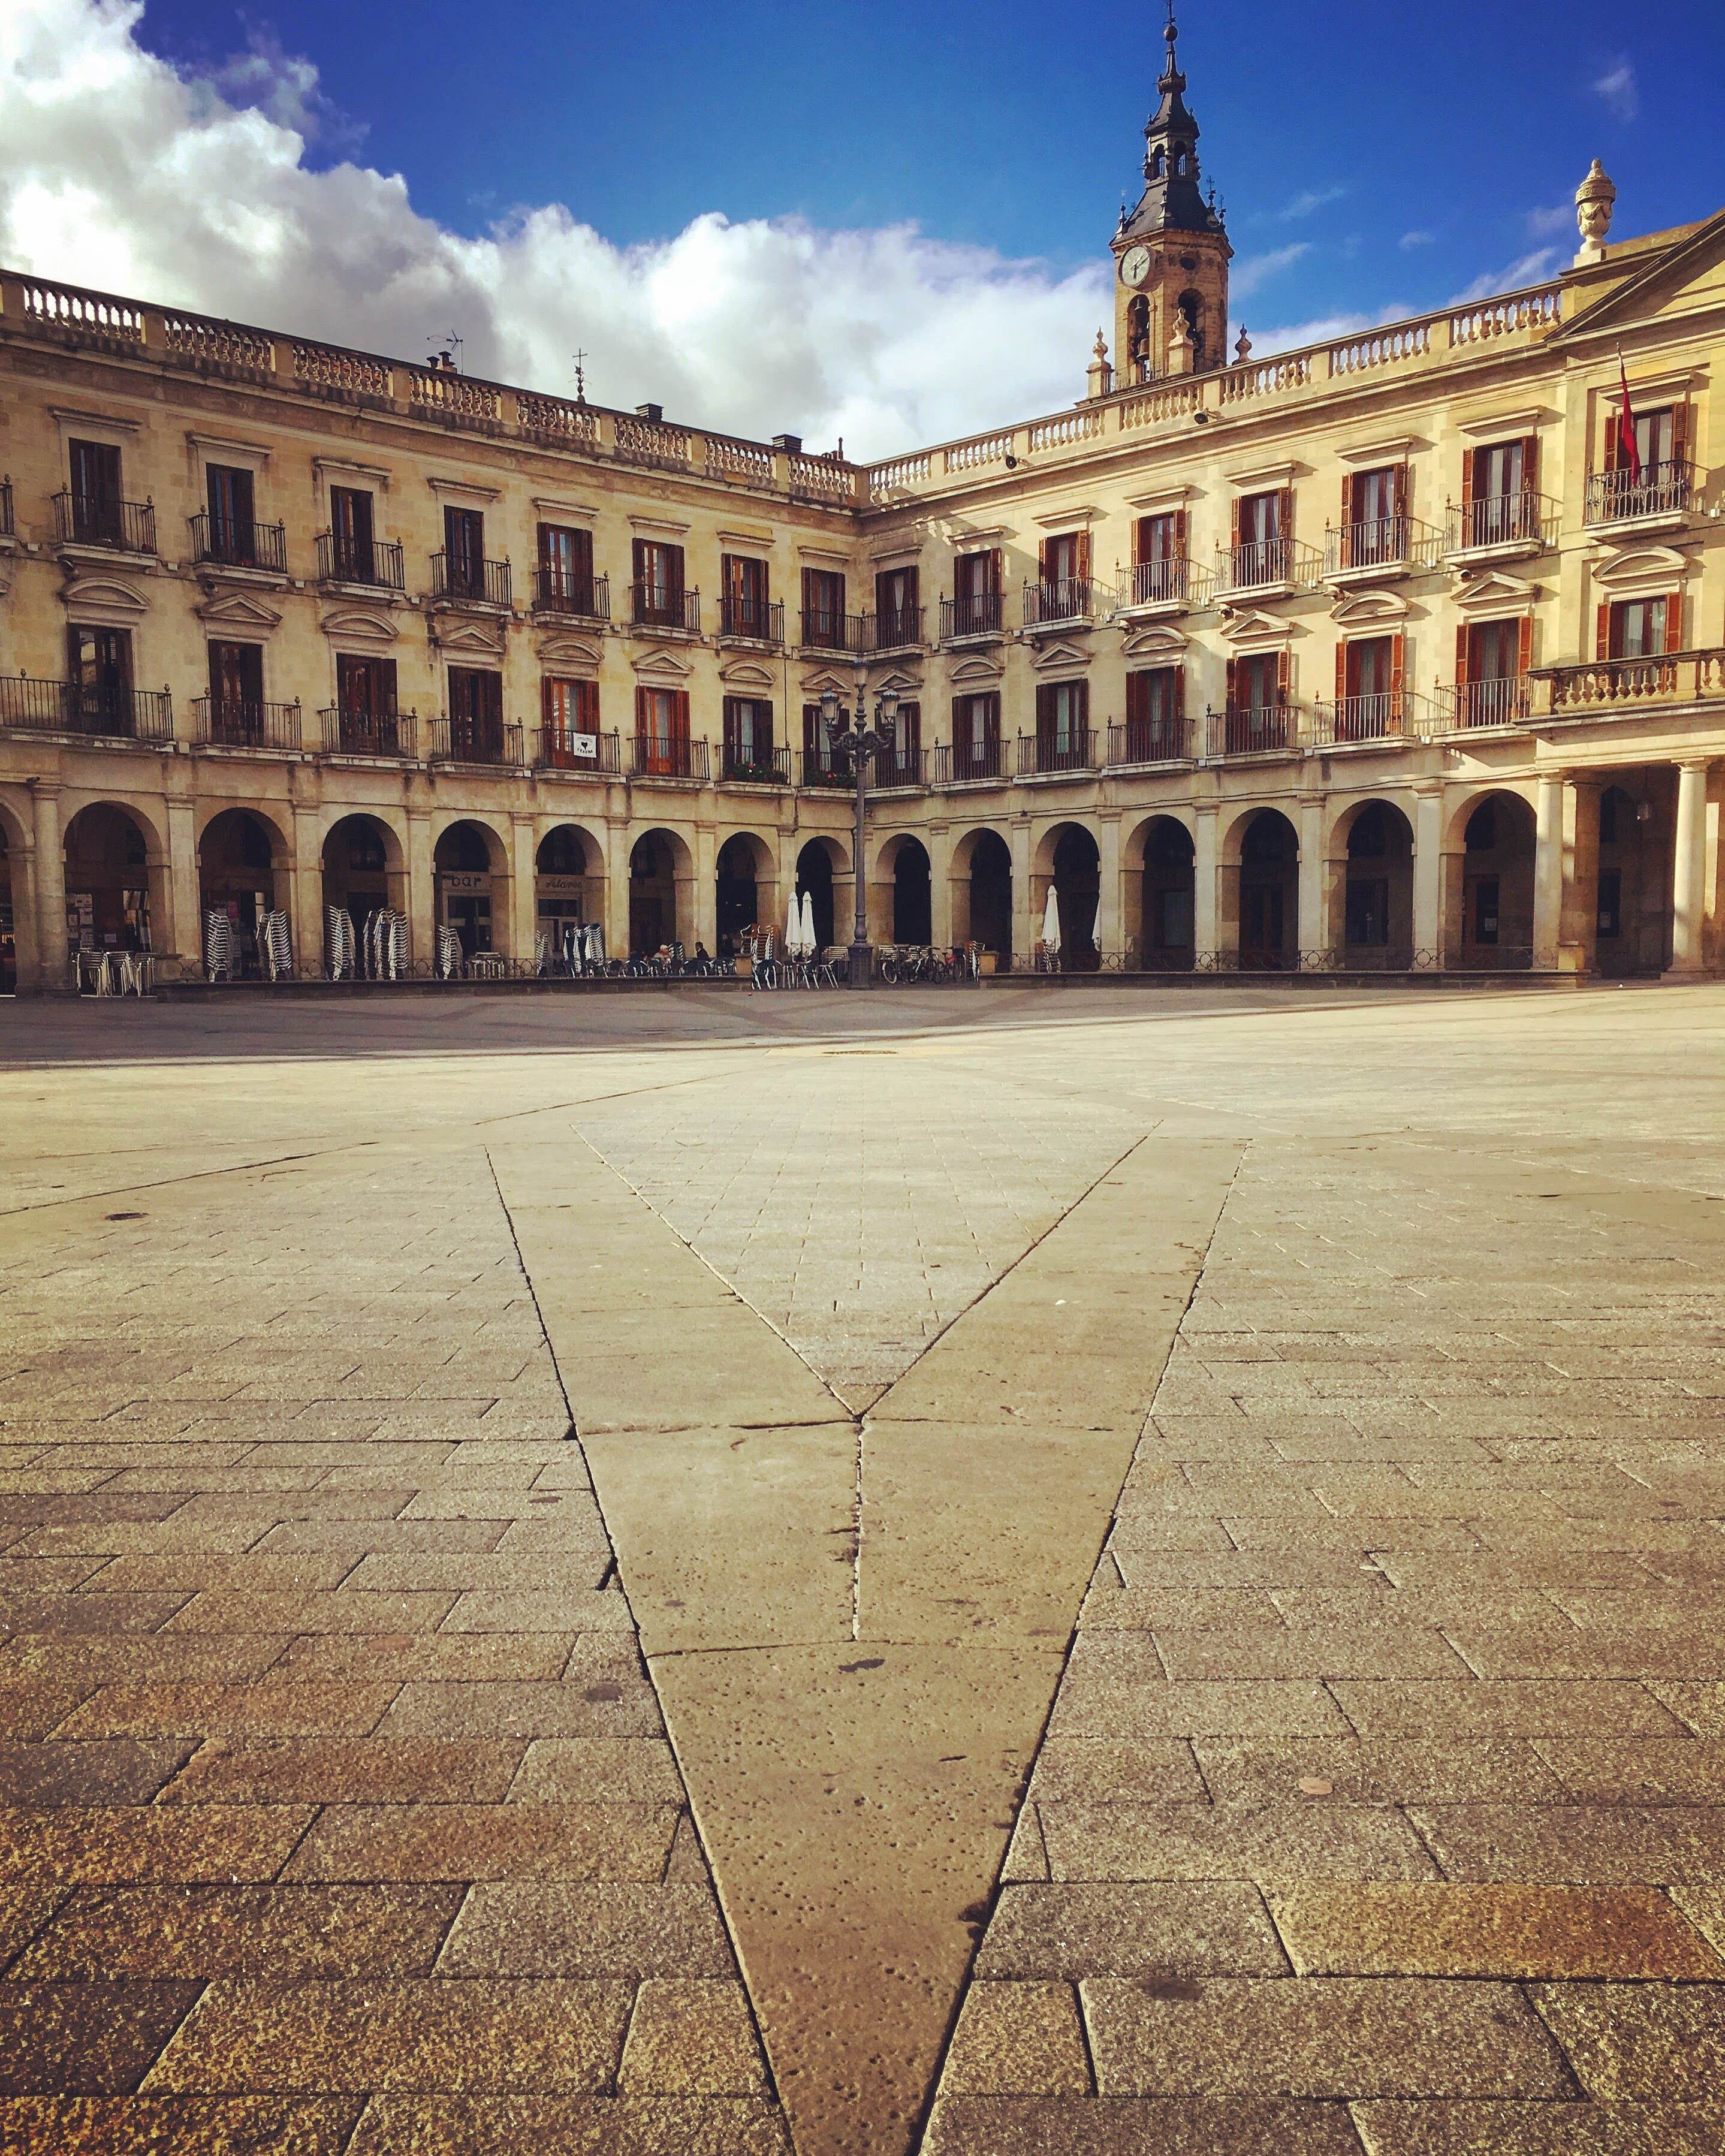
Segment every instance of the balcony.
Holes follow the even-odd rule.
[[[699,636],[701,633],[701,608],[699,590],[685,591],[651,585],[632,584],[629,587],[630,619],[633,627],[679,635]]]
[[[1020,779],[1091,773],[1096,769],[1096,730],[1086,727],[1063,733],[1054,732],[1019,737],[1016,774]]]
[[[393,711],[377,712],[335,706],[323,708],[320,715],[324,752],[408,762],[415,760],[416,714]]]
[[[927,784],[925,755],[921,747],[904,747],[893,742],[875,750],[871,781],[876,790],[919,789]]]
[[[1028,631],[1087,624],[1094,617],[1099,586],[1091,578],[1063,578],[1050,582],[1026,583],[1024,588],[1023,624]]]
[[[1323,576],[1326,582],[1337,584],[1369,583],[1435,567],[1442,552],[1443,535],[1435,528],[1404,514],[1326,528]]]
[[[891,609],[865,619],[872,622],[872,637],[868,648],[876,654],[920,648],[923,641],[923,610],[920,606]]]
[[[1332,701],[1318,701],[1314,706],[1310,746],[1322,749],[1365,747],[1396,747],[1410,740],[1420,740],[1434,729],[1423,721],[1426,711],[1425,701],[1414,692],[1404,690],[1348,696]]]
[[[791,783],[789,747],[748,749],[728,742],[721,747],[720,773],[721,783],[786,788]]]
[[[936,787],[1004,783],[1008,776],[1008,759],[1003,742],[998,737],[966,743],[937,745],[934,751],[933,783]]]
[[[1590,475],[1586,486],[1585,522],[1589,526],[1680,522],[1686,517],[1694,491],[1694,465],[1686,459],[1668,459],[1645,465],[1639,480],[1627,469]]]
[[[1136,563],[1124,572],[1115,597],[1115,611],[1121,613],[1157,611],[1172,613],[1208,603],[1214,581],[1186,557],[1168,557]]]
[[[616,778],[621,771],[621,743],[618,732],[583,734],[553,725],[545,725],[533,731],[533,759],[535,769],[599,778]]]
[[[1507,494],[1482,496],[1459,506],[1450,505],[1444,552],[1446,559],[1504,558],[1540,552],[1555,543],[1560,522],[1560,506],[1552,499],[1527,490]]]
[[[134,742],[150,745],[172,742],[174,731],[169,691],[141,691],[105,685],[79,684],[22,676],[0,678],[0,730],[28,733],[57,733],[110,742]]]
[[[521,725],[466,715],[442,715],[427,721],[426,755],[432,764],[456,764],[483,768],[516,770],[521,767],[522,742]]]
[[[846,614],[823,608],[804,608],[801,616],[801,647],[806,649],[843,653],[855,656],[865,655],[871,648],[870,639],[872,618],[859,614]]]
[[[285,529],[281,524],[263,524],[249,520],[213,516],[202,511],[189,520],[193,562],[259,571],[277,576],[285,575]]]
[[[1291,705],[1230,706],[1222,712],[1208,713],[1209,757],[1213,761],[1232,762],[1300,755],[1301,747],[1297,709]]]
[[[1224,551],[1217,595],[1252,594],[1265,598],[1286,595],[1312,588],[1318,579],[1321,558],[1317,550],[1287,537],[1246,542]]]
[[[798,785],[803,788],[814,790],[852,792],[855,786],[854,774],[847,764],[836,764],[829,750],[809,751],[805,749],[799,756]]]
[[[1189,718],[1183,717],[1130,721],[1109,726],[1106,763],[1111,768],[1194,762],[1195,756],[1195,723]]]
[[[1479,679],[1450,685],[1440,692],[1439,720],[1445,732],[1462,732],[1510,726],[1527,719],[1530,706],[1529,684],[1525,675]]]
[[[720,640],[755,644],[781,649],[783,642],[783,603],[777,601],[768,602],[726,597],[721,600]]]
[[[325,532],[316,535],[317,575],[319,582],[390,592],[404,592],[404,561],[402,544]]]
[[[440,551],[431,557],[434,601],[447,605],[470,606],[506,611],[511,607],[511,570],[508,560],[495,561],[475,559]]]
[[[1550,715],[1553,719],[1609,718],[1633,716],[1639,708],[1655,703],[1689,703],[1725,697],[1725,649],[1713,648],[1650,657],[1620,659],[1538,670],[1533,677],[1550,684]]]
[[[941,601],[940,635],[942,644],[970,639],[998,639],[1003,634],[1003,597],[998,591],[944,598]]]
[[[157,550],[155,513],[152,502],[136,503],[105,496],[83,495],[64,491],[54,496],[57,540],[60,544],[84,546],[139,556],[155,556]]]
[[[562,567],[542,564],[534,570],[534,611],[539,614],[607,624],[610,618],[608,576],[580,576]]]
[[[300,749],[301,709],[299,704],[272,703],[254,699],[210,696],[195,699],[192,706],[193,741],[200,745],[244,750],[293,752]]]
[[[707,741],[638,734],[633,737],[629,777],[704,785],[708,781],[710,774],[710,751]]]

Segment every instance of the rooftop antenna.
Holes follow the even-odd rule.
[[[433,371],[454,372],[460,371],[457,356],[465,341],[451,330],[439,338],[434,333],[430,340],[436,347],[428,359],[427,364]]]
[[[576,372],[577,403],[585,405],[584,370],[584,361],[588,355],[584,348],[578,348],[572,356]]]

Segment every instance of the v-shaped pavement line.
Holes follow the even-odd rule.
[[[858,1419],[772,1329],[587,1147],[501,1139],[490,1148],[499,1185],[574,1414],[646,1656],[801,2156],[899,2156],[914,2145],[1028,1775],[1134,1445],[1240,1158],[1237,1141],[1159,1132],[1142,1140]]]

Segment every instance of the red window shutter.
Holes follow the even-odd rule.
[[[1340,522],[1344,529],[1357,521],[1355,511],[1355,479],[1353,474],[1344,474],[1342,481],[1342,497]]]
[[[1146,515],[1137,519],[1134,523],[1133,559],[1135,567],[1142,564],[1151,559],[1150,549],[1153,519]]]
[[[1278,526],[1277,536],[1280,540],[1286,542],[1291,540],[1293,534],[1294,494],[1292,488],[1284,488],[1279,490]]]
[[[1522,617],[1518,625],[1517,678],[1524,678],[1530,670],[1532,653],[1533,619],[1531,613]]]
[[[803,709],[803,745],[805,755],[819,761],[823,742],[822,706],[817,703],[805,703]],[[806,579],[809,572],[805,570],[803,573],[806,590]]]
[[[648,542],[637,538],[633,541],[633,580],[637,587],[644,587],[649,582],[647,569],[648,556]]]
[[[1596,618],[1596,658],[1603,661],[1610,656],[1611,607],[1609,602],[1602,602],[1598,606]]]
[[[1470,679],[1471,630],[1464,623],[1457,627],[1455,680],[1458,686],[1466,685]]]
[[[1286,706],[1289,701],[1291,681],[1291,652],[1285,648],[1277,654],[1277,679],[1276,693],[1278,706]]]
[[[553,726],[557,720],[557,685],[548,676],[542,679],[542,707],[543,721],[547,728]]]
[[[1348,691],[1348,645],[1345,641],[1338,641],[1336,649],[1336,682],[1335,695],[1338,702],[1344,698]]]
[[[1172,694],[1173,715],[1177,723],[1183,721],[1185,705],[1185,679],[1183,665],[1173,668]]]
[[[1173,527],[1173,552],[1176,559],[1183,560],[1186,559],[1188,540],[1188,512],[1183,508],[1174,511]]]
[[[723,746],[727,755],[735,755],[737,734],[738,699],[726,696],[721,701],[721,732]]]
[[[1405,635],[1398,632],[1391,640],[1390,685],[1390,709],[1392,717],[1399,721],[1402,718],[1404,698]]]
[[[578,575],[584,580],[590,580],[593,573],[593,534],[588,531],[578,528],[572,535],[575,566]]]
[[[1241,545],[1241,498],[1236,495],[1231,503],[1231,532],[1230,547],[1236,552]]]
[[[1670,653],[1683,650],[1684,593],[1681,589],[1669,594],[1666,600],[1665,651]]]
[[[1147,717],[1149,676],[1144,671],[1132,671],[1126,676],[1126,716],[1128,726],[1142,723]]]
[[[1081,680],[1075,684],[1074,711],[1075,726],[1080,730],[1086,729],[1088,723],[1088,680]]]
[[[596,680],[584,680],[577,684],[577,711],[579,731],[597,734],[599,729],[599,686]]]
[[[1039,581],[1045,585],[1050,581],[1050,542],[1045,540],[1040,542],[1039,548]]]
[[[1620,452],[1620,429],[1621,416],[1620,393],[1614,390],[1602,394],[1604,425],[1603,470],[1609,474],[1618,470]]]
[[[675,690],[672,694],[671,720],[674,737],[685,743],[690,738],[690,719],[691,704],[689,692]]]
[[[1394,467],[1392,485],[1392,498],[1393,513],[1399,517],[1407,515],[1410,492],[1410,469],[1408,462],[1404,461]]]
[[[1036,685],[1036,717],[1039,733],[1053,731],[1055,720],[1055,691],[1054,685],[1045,683]]]
[[[1522,489],[1528,493],[1538,493],[1539,481],[1539,440],[1537,434],[1531,434],[1522,439]]]
[[[1690,406],[1686,399],[1673,406],[1672,413],[1671,459],[1674,463],[1681,465],[1687,462],[1690,433]]]
[[[999,596],[1004,588],[1004,554],[1001,549],[993,549],[989,552],[988,557],[989,564],[989,593],[993,596]]]
[[[805,567],[801,572],[802,609],[805,618],[819,611],[815,598],[816,588],[813,581],[815,572]]]
[[[1238,659],[1230,656],[1226,661],[1225,704],[1230,710],[1235,708],[1238,703],[1237,690]]]
[[[1075,551],[1077,580],[1081,583],[1088,582],[1091,572],[1091,537],[1088,531],[1077,534]]]

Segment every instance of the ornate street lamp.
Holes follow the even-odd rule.
[[[850,772],[855,785],[854,879],[855,882],[854,936],[850,948],[849,984],[854,988],[873,984],[873,954],[867,927],[867,886],[864,857],[868,773],[873,756],[895,747],[898,693],[893,689],[882,690],[875,703],[874,725],[869,724],[865,676],[858,671],[854,719],[847,725],[843,700],[837,688],[829,687],[821,697],[821,712],[836,772]]]

